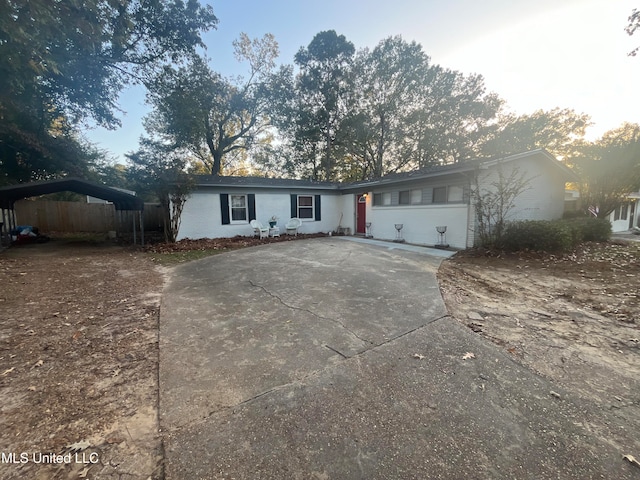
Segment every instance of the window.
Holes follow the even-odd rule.
[[[437,187],[433,188],[433,195],[432,199],[433,203],[446,203],[447,201],[447,187]]]
[[[447,201],[449,203],[461,203],[463,200],[464,189],[460,186],[451,186],[448,188]]]
[[[426,205],[433,204],[464,203],[465,188],[460,185],[453,185],[451,186],[429,187],[421,189],[406,190],[373,194],[373,206],[410,205]]]
[[[297,198],[297,217],[301,219],[314,219],[314,197],[310,195],[299,195]]]
[[[247,206],[248,204],[246,195],[230,195],[230,215],[231,223],[246,223],[248,220],[248,215]]]
[[[375,193],[373,199],[373,205],[376,206],[386,206],[391,205],[391,195],[390,191],[385,193]]]
[[[628,204],[625,203],[617,208],[615,211],[614,216],[614,221],[621,220],[627,220],[628,216]]]

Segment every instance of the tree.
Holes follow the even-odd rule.
[[[348,78],[350,65],[355,51],[355,46],[342,35],[338,35],[334,30],[319,32],[306,48],[302,48],[295,54],[295,62],[300,71],[296,80],[296,102],[291,127],[294,132],[294,147],[298,155],[313,165],[312,172],[313,179],[335,180],[334,170],[341,156],[335,149],[341,146],[342,124],[348,113],[348,101],[347,96],[350,92]]]
[[[182,211],[188,197],[193,188],[193,182],[188,173],[190,162],[189,156],[163,144],[147,139],[142,139],[140,149],[136,152],[127,155],[131,168],[130,174],[136,185],[136,190],[144,195],[151,193],[157,198],[163,210],[165,242],[175,242],[179,231]]]
[[[591,211],[596,210],[598,218],[604,218],[626,201],[627,195],[640,190],[640,125],[636,124],[625,123],[620,127],[605,133],[598,141],[584,146],[580,154],[574,161],[574,167],[581,179],[580,189],[581,203],[586,208],[592,207]]]
[[[578,147],[582,142],[586,129],[590,124],[590,119],[588,115],[578,113],[573,110],[556,108],[548,111],[538,110],[531,114],[518,116],[507,114],[500,117],[495,130],[484,139],[480,148],[480,154],[487,157],[503,156],[522,152],[534,149],[544,148],[559,159],[569,161],[576,153]]]
[[[475,176],[471,184],[471,194],[476,218],[475,227],[476,244],[485,247],[501,247],[504,239],[505,228],[512,212],[515,207],[515,199],[529,188],[530,179],[525,178],[524,173],[517,168],[512,168],[507,176],[499,165],[496,177],[485,187],[480,187],[480,178],[481,172],[475,172]],[[487,183],[486,175],[482,183]]]
[[[640,29],[640,10],[636,9],[633,9],[632,14],[628,18],[628,24],[625,30],[631,37],[636,31]],[[631,51],[628,55],[631,56],[636,56],[640,48],[639,46]]]
[[[411,141],[404,146],[405,155],[410,155],[411,159],[409,165],[413,168],[421,168],[464,161],[478,156],[478,146],[490,131],[503,102],[496,94],[488,93],[484,84],[484,78],[480,75],[472,75],[466,76],[459,72],[447,69],[433,64],[426,73],[424,81],[420,107],[409,120],[411,127],[408,134]]]
[[[347,126],[349,130],[349,153],[358,160],[358,167],[354,173],[359,177],[352,180],[378,177],[402,167],[407,161],[399,155],[397,146],[405,140],[410,116],[414,113],[420,102],[421,85],[428,67],[428,58],[416,42],[407,43],[399,36],[384,39],[371,52],[366,49],[359,52],[354,62],[352,76],[353,113],[348,119]]]
[[[224,158],[239,150],[247,151],[258,141],[270,125],[268,115],[271,111],[270,98],[274,90],[273,86],[283,76],[290,75],[286,67],[275,73],[275,60],[278,55],[278,46],[273,35],[267,34],[262,39],[250,40],[246,34],[241,34],[240,39],[233,43],[237,59],[247,61],[249,65],[249,73],[246,78],[226,79],[209,68],[204,58],[195,58],[187,65],[180,68],[166,67],[151,86],[148,98],[154,109],[147,121],[147,130],[161,137],[165,143],[170,143],[179,149],[187,149],[206,165],[208,173],[215,175],[222,174],[225,167]]]
[[[46,129],[39,125],[37,120],[19,112],[13,111],[3,117],[0,112],[0,184],[7,184],[49,179],[54,173],[76,176],[86,176],[93,163],[99,156],[92,146],[82,139],[78,132],[61,117],[51,119]]]
[[[210,7],[202,7],[197,0],[87,0],[82,2],[41,0],[20,1],[0,0],[0,151],[1,173],[6,179],[12,175],[6,164],[19,163],[36,178],[62,170],[59,164],[71,161],[73,152],[60,152],[57,147],[63,135],[69,144],[81,121],[91,120],[103,126],[114,128],[120,124],[116,116],[118,93],[129,83],[144,82],[159,65],[194,54],[196,46],[203,46],[199,33],[215,26],[217,21]],[[60,132],[59,123],[65,123],[65,131]],[[76,157],[76,165],[83,161]],[[23,178],[9,178],[13,182]]]

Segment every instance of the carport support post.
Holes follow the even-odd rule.
[[[9,223],[9,232],[11,236],[11,231],[15,229],[16,225],[16,223],[14,205],[12,204],[11,208],[9,211],[8,217]]]
[[[144,217],[143,210],[140,210],[139,213],[139,220],[141,231],[141,246],[144,246]]]
[[[136,240],[137,242],[136,235],[136,219],[135,212],[132,216],[133,224],[133,244],[136,245]]]
[[[4,241],[7,237],[6,232],[8,232],[8,228],[7,221],[4,208],[2,208],[2,228],[0,228],[0,245],[2,245]]]

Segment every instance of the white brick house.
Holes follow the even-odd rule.
[[[303,219],[302,233],[335,232],[339,227],[360,235],[370,234],[373,238],[392,240],[397,236],[395,224],[403,224],[402,237],[406,242],[421,245],[434,245],[439,241],[435,226],[447,226],[446,240],[451,247],[463,249],[474,245],[475,216],[472,195],[476,185],[480,190],[491,189],[501,173],[507,179],[514,169],[527,181],[527,189],[517,197],[509,220],[522,219],[540,220],[561,218],[563,212],[565,183],[576,180],[572,172],[543,149],[497,159],[468,162],[391,175],[378,179],[347,184],[298,180],[237,177],[202,176],[197,178],[196,187],[185,204],[178,238],[218,238],[254,234],[248,222],[254,218],[266,225],[271,216],[277,217],[280,230],[291,217]]]

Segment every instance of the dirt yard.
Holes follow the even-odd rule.
[[[71,479],[82,478],[145,479],[162,477],[162,454],[157,411],[158,314],[163,277],[145,254],[120,247],[93,246],[85,242],[53,242],[12,248],[0,253],[0,448],[1,455],[0,479]]]
[[[508,352],[516,361],[553,380],[562,388],[575,393],[601,409],[615,412],[620,424],[608,426],[613,435],[601,435],[617,446],[623,455],[629,454],[640,460],[640,330],[640,243],[615,244],[586,244],[572,255],[552,256],[533,253],[491,256],[462,253],[442,263],[438,273],[441,288],[449,313],[462,323]],[[588,429],[598,436],[604,425],[588,425]]]
[[[183,242],[175,247],[155,246],[146,251],[67,241],[13,248],[0,253],[0,445],[1,461],[0,478],[67,479],[161,479],[163,451],[157,418],[158,317],[164,270],[157,263],[164,255],[182,261],[200,257],[186,255],[195,251],[207,254],[266,242],[243,240],[239,242]],[[619,425],[585,425],[619,447],[621,454],[640,456],[640,256],[640,243],[625,245],[588,245],[575,254],[559,257],[545,255],[475,256],[464,253],[442,263],[439,273],[442,293],[452,316],[512,355],[515,360],[556,381],[559,398],[568,390],[617,415]]]

